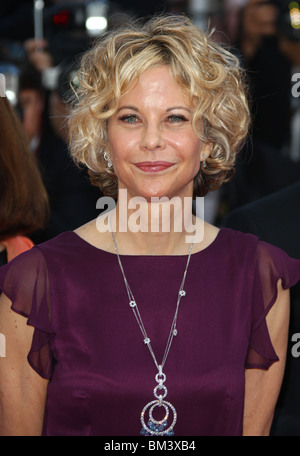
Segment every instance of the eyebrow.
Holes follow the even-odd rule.
[[[190,113],[191,113],[191,109],[188,108],[184,106],[173,106],[175,107],[171,107],[167,109],[166,108],[166,112],[169,112],[173,110],[178,109],[184,110]],[[134,111],[139,112],[139,109],[137,107],[129,105],[125,105],[127,106],[123,106],[118,109],[117,112],[121,111],[123,109],[129,109]]]
[[[171,107],[167,109],[167,112],[171,111],[175,109],[179,109],[189,111],[187,112],[191,112],[191,109],[188,108],[183,106],[173,106],[175,107]]]

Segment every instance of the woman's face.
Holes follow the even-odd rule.
[[[114,169],[118,181],[119,189],[127,189],[129,198],[137,196],[144,197],[149,201],[151,197],[166,197],[170,199],[174,196],[186,197],[193,195],[193,181],[199,169],[201,157],[207,150],[208,146],[202,144],[192,128],[192,108],[191,101],[174,79],[171,74],[168,66],[158,66],[149,69],[143,73],[126,94],[122,97],[117,111],[108,123],[109,140]]]

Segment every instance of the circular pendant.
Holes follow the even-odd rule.
[[[150,402],[145,406],[141,413],[141,421],[143,428],[141,431],[142,436],[143,435],[168,436],[174,435],[173,429],[176,423],[177,419],[177,413],[175,407],[169,402],[165,401],[161,399],[157,399]],[[154,409],[158,407],[164,407],[165,415],[163,419],[159,420],[154,419],[153,414]],[[171,411],[173,415],[173,421],[169,427],[167,421],[169,417]],[[149,408],[148,417],[148,421],[146,425],[145,419],[145,415]]]

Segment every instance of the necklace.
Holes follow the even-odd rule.
[[[143,336],[143,342],[148,348],[158,372],[155,376],[157,384],[154,388],[153,392],[155,399],[149,402],[143,409],[140,417],[142,426],[141,435],[169,436],[174,435],[174,429],[177,419],[177,413],[175,407],[169,402],[165,400],[167,393],[167,389],[164,384],[166,380],[166,376],[163,371],[172,343],[174,337],[178,333],[176,325],[180,301],[186,294],[185,290],[183,289],[190,260],[193,244],[191,243],[185,269],[178,294],[175,312],[165,350],[161,364],[158,364],[157,360],[152,348],[150,339],[147,334],[135,299],[124,272],[123,266],[121,261],[113,231],[111,229],[111,233],[118,261],[124,281],[129,300],[129,305],[133,312]],[[163,407],[165,414],[164,419],[156,420],[153,416],[153,412],[156,407]],[[168,425],[168,420],[171,412],[173,419],[170,425]],[[148,415],[148,421],[144,418]]]

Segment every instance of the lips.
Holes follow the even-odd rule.
[[[135,166],[144,172],[152,173],[159,172],[163,171],[173,166],[175,164],[173,163],[162,161],[146,161],[148,162],[144,162],[134,163]]]

